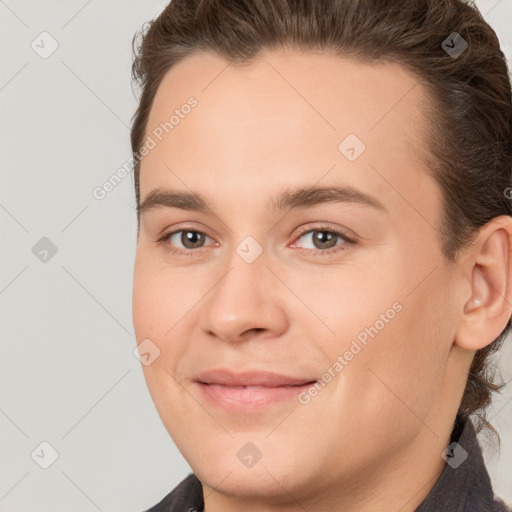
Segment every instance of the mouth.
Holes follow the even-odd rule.
[[[212,404],[229,412],[257,412],[270,405],[289,401],[315,383],[316,379],[287,376],[269,372],[263,372],[255,371],[239,373],[234,373],[227,370],[213,370],[199,375],[195,381],[203,396]]]
[[[314,378],[309,378],[290,376],[280,374],[266,371],[248,371],[236,373],[225,369],[217,369],[204,372],[198,375],[194,380],[200,383],[207,384],[214,384],[232,387],[249,387],[253,386],[262,387],[273,388],[285,386],[299,386],[318,381]]]

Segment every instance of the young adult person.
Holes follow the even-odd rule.
[[[458,0],[415,0],[388,2],[373,0],[173,0],[137,41],[133,71],[142,91],[132,128],[138,231],[133,293],[133,319],[138,345],[145,354],[143,373],[162,422],[193,471],[150,511],[333,511],[510,511],[494,493],[475,433],[490,426],[484,413],[499,385],[492,380],[491,358],[508,332],[512,310],[512,211],[510,200],[512,161],[512,106],[508,69],[495,34],[474,5]]]

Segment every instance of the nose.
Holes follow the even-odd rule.
[[[264,252],[254,261],[250,263],[241,258],[234,250],[232,255],[216,276],[213,287],[203,300],[199,320],[201,329],[209,335],[228,342],[238,342],[253,338],[257,334],[260,338],[275,337],[281,335],[288,327],[288,317],[286,309],[286,289],[276,276],[276,271],[268,267],[269,262]]]

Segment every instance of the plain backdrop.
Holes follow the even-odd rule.
[[[0,0],[0,138],[1,172],[0,201],[1,240],[0,289],[1,327],[0,385],[0,512],[141,512],[157,502],[191,471],[161,423],[147,390],[140,364],[132,352],[136,345],[131,317],[131,290],[136,237],[135,204],[132,173],[101,201],[92,192],[124,164],[130,154],[129,123],[137,103],[130,84],[131,38],[144,22],[156,16],[167,2],[151,0]],[[503,439],[500,453],[495,449],[486,450],[485,457],[497,494],[512,503],[512,383],[491,409],[490,418]],[[512,0],[489,0],[476,3],[498,34],[507,57],[512,63]],[[512,342],[507,339],[500,362],[505,380],[512,379]]]

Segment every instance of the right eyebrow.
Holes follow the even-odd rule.
[[[159,189],[157,188],[150,192],[138,208],[138,214],[141,215],[150,210],[162,208],[175,208],[192,211],[198,211],[203,212],[209,210],[209,208],[205,200],[198,194],[191,192],[185,192],[169,189]]]

